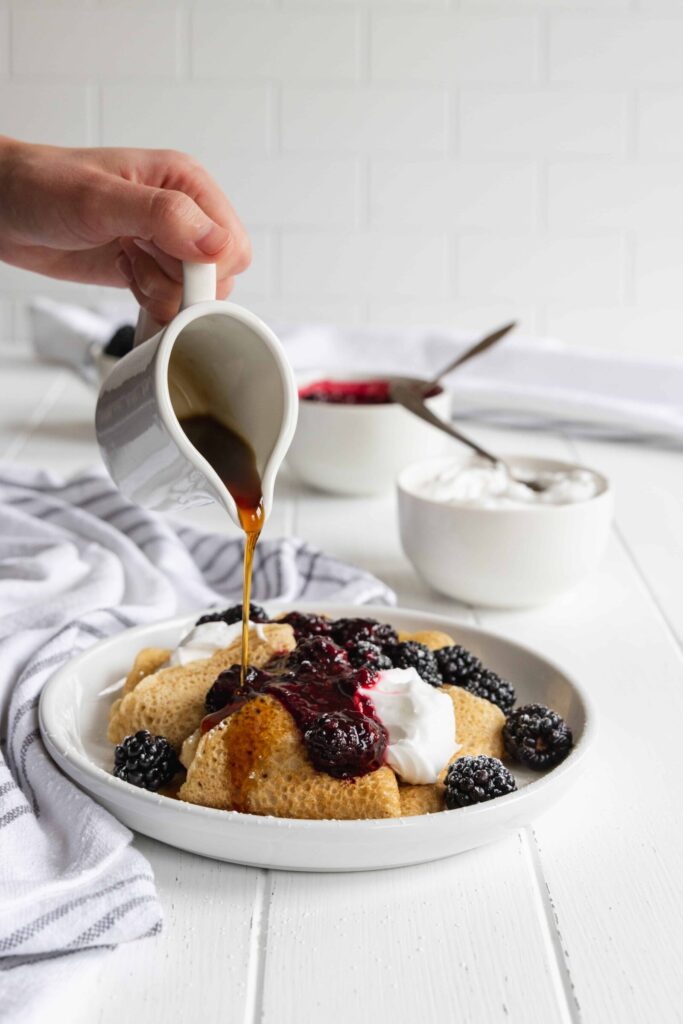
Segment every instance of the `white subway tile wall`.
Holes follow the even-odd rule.
[[[236,286],[235,297],[275,322],[320,321],[381,324],[424,324],[479,329],[516,314],[527,330],[613,351],[683,353],[683,5],[680,0],[164,0],[0,0],[0,132],[52,144],[155,146],[189,151],[201,160],[223,186],[252,234],[254,263]],[[105,293],[0,267],[0,338],[16,339],[26,331],[26,298],[39,291],[89,303]]]

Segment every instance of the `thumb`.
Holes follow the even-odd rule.
[[[101,227],[111,238],[130,236],[145,239],[154,243],[167,254],[181,260],[200,260],[217,256],[231,240],[231,231],[212,220],[191,197],[180,191],[165,189],[114,179],[107,191],[107,199],[102,202],[99,214]]]

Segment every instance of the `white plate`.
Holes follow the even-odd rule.
[[[53,676],[42,692],[40,704],[40,727],[46,746],[61,769],[121,821],[135,830],[179,848],[218,859],[267,868],[321,871],[348,871],[396,867],[439,859],[504,837],[556,802],[578,776],[594,734],[594,716],[584,691],[558,667],[527,648],[486,631],[457,624],[450,619],[419,612],[378,607],[296,603],[297,609],[323,612],[334,617],[362,615],[389,622],[406,632],[433,628],[449,633],[496,671],[515,683],[519,703],[540,702],[559,711],[572,728],[576,746],[562,764],[542,775],[513,767],[519,791],[477,806],[410,818],[351,821],[315,821],[271,818],[199,807],[136,788],[112,776],[113,749],[106,739],[108,711],[137,652],[144,646],[172,647],[196,620],[196,615],[132,629],[92,647]]]

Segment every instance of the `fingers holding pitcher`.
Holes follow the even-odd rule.
[[[179,311],[182,299],[183,281],[182,263],[159,249],[154,244],[144,240],[125,238],[120,240],[122,253],[117,262],[117,268],[138,302],[160,324],[167,324]],[[219,265],[216,270],[224,276],[219,276],[216,286],[216,297],[221,299],[229,297],[235,279]]]

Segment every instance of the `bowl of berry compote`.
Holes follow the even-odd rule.
[[[392,401],[389,390],[390,381],[397,375],[383,374],[327,372],[322,370],[299,374],[299,415],[297,429],[287,457],[288,465],[299,478],[316,489],[342,495],[373,495],[391,491],[398,473],[412,461],[430,455],[443,455],[449,442],[446,436]],[[427,404],[440,418],[449,419],[451,407],[450,393],[440,387],[435,387],[427,398]]]

